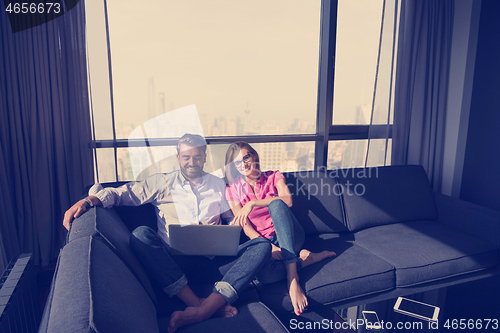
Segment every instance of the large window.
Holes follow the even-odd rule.
[[[155,1],[107,0],[107,9],[101,1],[86,1],[90,79],[96,154],[96,172],[100,182],[141,179],[154,172],[167,172],[176,166],[171,162],[173,138],[178,137],[182,126],[177,126],[171,131],[148,131],[148,125],[163,123],[156,120],[173,111],[194,106],[200,126],[198,132],[206,137],[209,143],[209,162],[206,170],[215,172],[222,167],[225,149],[230,141],[241,139],[251,142],[260,153],[263,168],[290,171],[315,168],[316,143],[323,141],[329,155],[323,163],[329,167],[350,166],[354,163],[338,163],[337,159],[356,143],[330,132],[330,141],[318,132],[318,124],[325,122],[318,110],[319,73],[329,71],[321,66],[321,47],[326,44],[324,27],[321,20],[337,11],[337,1],[267,0],[238,1],[226,0]],[[333,32],[337,23],[337,45],[335,71],[335,100],[331,118],[334,125],[370,124],[371,101],[368,96],[373,96],[382,13],[384,0],[345,1],[339,0],[337,20],[332,19],[327,29]],[[137,132],[148,139],[163,139],[153,145],[137,142]],[[362,130],[364,137],[365,156],[369,130]],[[380,103],[375,109],[387,111],[387,106]],[[361,156],[354,164],[362,164]]]
[[[341,125],[348,124],[370,124],[373,108],[373,124],[387,124],[389,105],[389,93],[392,86],[391,81],[391,74],[395,73],[391,70],[394,60],[392,52],[393,48],[394,28],[394,14],[395,1],[379,1],[367,0],[345,1],[340,0],[338,4],[338,12],[336,40],[336,56],[333,112],[333,124]],[[376,93],[374,100],[374,89]]]

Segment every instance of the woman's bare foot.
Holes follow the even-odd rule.
[[[204,312],[201,307],[188,307],[183,311],[177,311],[172,314],[169,325],[168,330],[169,333],[173,333],[180,327],[200,322],[205,320],[210,317]]]
[[[232,317],[238,314],[238,310],[234,307],[228,304],[226,304],[221,307],[215,312],[215,315],[219,317],[226,318]],[[202,303],[205,299],[204,298],[200,298],[200,299]]]
[[[336,253],[332,251],[325,251],[327,250],[317,253],[313,253],[305,249],[302,249],[299,254],[299,259],[301,260],[302,264],[302,268],[318,262],[330,257],[336,256]]]
[[[294,311],[297,316],[301,315],[308,304],[307,298],[303,291],[298,282],[298,279],[294,278],[292,280],[288,282],[289,292],[289,293],[294,310]]]

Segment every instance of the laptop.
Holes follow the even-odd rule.
[[[176,255],[194,255],[217,256],[236,256],[238,252],[241,228],[239,225],[190,225],[184,226],[172,223],[169,227],[169,234],[170,248],[172,249],[171,254]]]

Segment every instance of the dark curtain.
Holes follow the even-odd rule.
[[[426,170],[431,183],[436,192],[441,190],[446,113],[446,103],[448,95],[448,81],[450,66],[454,4],[453,0],[407,0],[402,2],[399,36],[396,78],[392,160],[392,165],[411,164],[422,165]]]
[[[0,264],[4,264],[22,252],[34,253],[35,264],[46,265],[56,257],[65,240],[66,232],[62,225],[63,212],[82,195],[84,187],[93,183],[92,156],[89,144],[91,138],[86,63],[85,15],[84,4],[82,0],[73,9],[56,19],[30,29],[13,33],[5,11],[0,12],[0,120],[0,217],[1,255]]]

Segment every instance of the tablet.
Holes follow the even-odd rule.
[[[399,297],[396,302],[394,306],[394,311],[403,314],[428,321],[432,321],[433,322],[437,321],[440,309],[440,308],[435,306],[424,303],[401,297]]]

